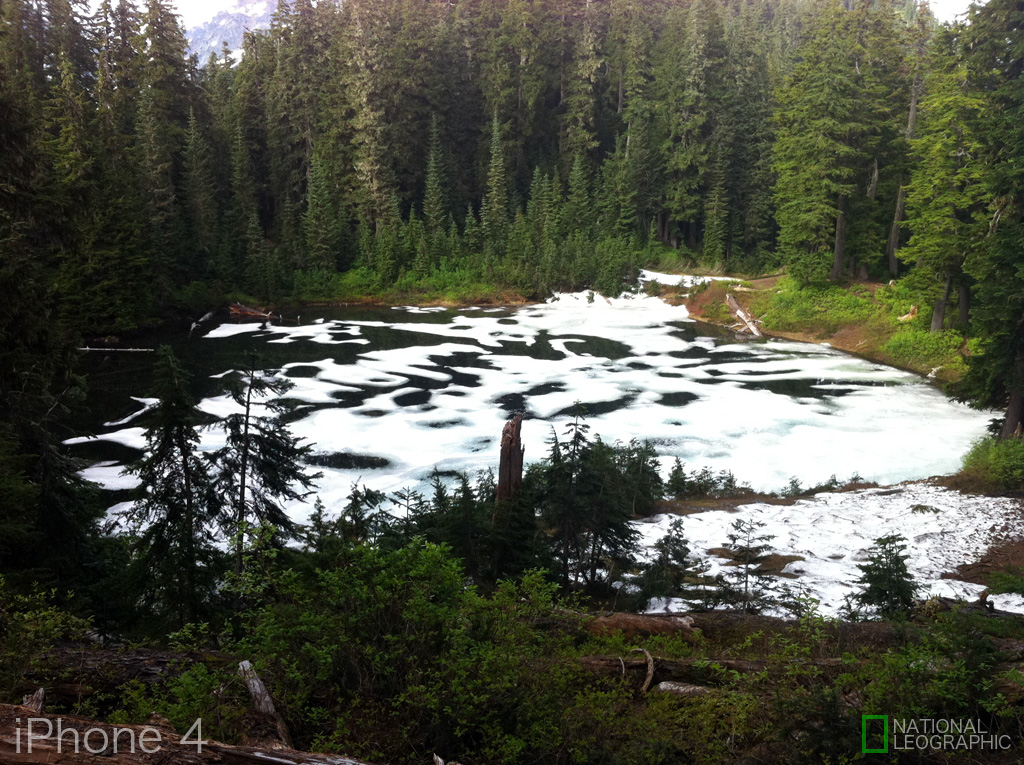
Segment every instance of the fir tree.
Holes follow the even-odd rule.
[[[158,404],[155,408],[153,424],[146,431],[146,455],[128,470],[139,478],[142,495],[129,510],[127,517],[135,529],[134,561],[145,589],[144,599],[159,609],[178,627],[197,621],[208,603],[218,572],[213,536],[223,507],[211,479],[209,462],[199,450],[198,414],[189,391],[189,377],[169,347],[159,348],[156,372]]]
[[[215,485],[223,497],[230,498],[230,512],[226,518],[225,531],[234,536],[236,573],[241,571],[244,541],[248,527],[268,523],[285,535],[293,535],[295,527],[281,506],[282,502],[304,498],[318,476],[307,473],[302,460],[311,450],[293,435],[280,418],[289,406],[280,398],[293,386],[286,378],[267,375],[256,368],[255,354],[250,354],[247,366],[241,378],[232,381],[228,392],[242,411],[225,417],[223,424],[227,445],[212,456],[216,469]]]
[[[861,604],[875,609],[881,616],[889,618],[909,614],[919,589],[906,564],[909,556],[902,553],[906,550],[906,539],[900,535],[889,535],[875,540],[874,544],[868,552],[868,562],[858,566],[863,575],[856,582],[862,586],[862,591],[855,597]]]
[[[492,132],[490,162],[487,183],[487,191],[481,210],[481,228],[485,261],[489,270],[493,270],[503,254],[506,241],[509,220],[507,176],[502,141],[502,128],[496,112],[492,122]]]

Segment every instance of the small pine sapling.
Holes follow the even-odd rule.
[[[890,535],[876,539],[868,554],[868,562],[857,567],[863,572],[857,582],[863,589],[856,597],[857,601],[864,606],[875,609],[880,616],[890,618],[908,614],[920,588],[907,568],[906,562],[910,556],[903,554],[906,549],[906,539],[901,535]]]
[[[730,526],[734,530],[726,536],[729,542],[725,545],[736,565],[729,567],[725,575],[725,594],[731,602],[736,603],[744,613],[758,613],[773,602],[775,583],[773,576],[761,570],[761,564],[769,558],[772,553],[770,542],[775,536],[758,533],[767,524],[757,521],[739,519]]]

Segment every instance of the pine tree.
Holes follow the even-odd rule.
[[[702,204],[708,161],[708,141],[715,128],[715,115],[719,110],[724,52],[723,32],[718,11],[710,0],[697,0],[689,10],[679,6],[671,10],[666,21],[666,34],[662,39],[655,67],[655,91],[662,115],[663,153],[665,165],[665,204],[672,225],[665,226],[663,239],[677,240],[677,225],[684,225],[688,247],[696,249],[703,211]]]
[[[1024,430],[1024,272],[1021,268],[1020,243],[1024,237],[1024,200],[1020,199],[1024,183],[1024,79],[1021,75],[1018,52],[1024,44],[1024,8],[1008,0],[992,0],[988,6],[973,6],[966,43],[968,71],[972,83],[986,101],[985,118],[976,135],[982,144],[988,190],[993,199],[994,212],[990,220],[990,232],[986,245],[973,250],[965,264],[965,271],[976,280],[972,324],[982,337],[983,353],[971,358],[966,384],[981,406],[1005,407],[1006,413],[1000,434],[1005,439]]]
[[[205,272],[216,245],[217,223],[217,208],[212,173],[212,158],[209,144],[198,122],[194,109],[190,109],[184,152],[184,189],[188,212],[189,226],[192,235],[193,247],[199,250],[200,259],[191,258],[194,264],[193,273],[197,276]]]
[[[448,216],[448,205],[444,185],[444,178],[445,174],[443,166],[440,130],[436,114],[431,121],[431,131],[426,180],[423,201],[423,213],[428,233],[432,237],[442,233]]]
[[[228,416],[223,421],[227,445],[212,456],[216,469],[215,487],[222,496],[230,499],[230,513],[225,519],[225,532],[234,536],[235,570],[241,572],[245,538],[251,525],[270,523],[284,536],[293,535],[295,527],[280,503],[305,497],[318,476],[307,473],[302,461],[312,447],[300,443],[280,418],[289,408],[281,398],[293,385],[286,378],[267,375],[256,368],[256,355],[251,353],[244,374],[230,385],[229,394],[242,411]],[[257,414],[261,409],[269,414]]]
[[[911,230],[911,238],[902,255],[903,259],[917,265],[916,275],[928,275],[935,298],[931,327],[934,332],[943,329],[947,304],[952,290],[957,289],[961,296],[961,323],[966,324],[969,282],[963,268],[971,251],[987,246],[984,240],[988,232],[988,211],[992,198],[984,183],[984,168],[979,162],[982,147],[975,136],[984,106],[982,99],[969,91],[965,68],[954,59],[955,52],[938,50],[935,59],[936,69],[929,75],[921,105],[919,137],[912,142],[918,160],[907,194],[908,219],[906,225]]]
[[[582,29],[574,47],[572,69],[565,90],[563,125],[560,152],[563,171],[575,169],[575,162],[587,163],[590,154],[598,145],[595,128],[595,88],[599,72],[603,63],[599,54],[594,12],[588,1],[582,21]]]
[[[481,208],[481,225],[485,262],[489,271],[493,271],[504,252],[506,241],[509,218],[508,190],[505,160],[502,141],[502,127],[495,112],[492,123],[491,153],[488,175],[487,192]]]
[[[900,535],[889,535],[875,540],[874,544],[868,552],[868,562],[858,566],[863,575],[856,582],[864,588],[855,598],[863,605],[874,608],[882,616],[888,618],[909,614],[919,589],[906,564],[909,556],[902,553],[906,550],[906,539]]]
[[[332,196],[322,152],[315,150],[310,171],[307,198],[307,208],[303,218],[303,225],[306,255],[303,263],[306,268],[328,272],[334,272],[337,267],[339,244],[341,238],[339,216],[332,204]]]
[[[216,562],[217,553],[213,543],[216,523],[223,508],[211,479],[209,462],[199,450],[198,414],[189,391],[190,378],[168,346],[159,348],[156,372],[158,403],[153,412],[154,422],[147,430],[145,456],[127,470],[139,478],[142,494],[126,515],[135,529],[134,562],[145,590],[144,598],[179,627],[199,619],[210,599],[218,573]]]
[[[800,282],[839,278],[842,272],[841,251],[836,245],[843,238],[849,197],[853,191],[854,164],[859,160],[858,150],[851,145],[850,136],[860,130],[855,68],[849,58],[851,43],[850,18],[836,0],[832,0],[814,17],[808,39],[799,49],[799,61],[777,96],[776,120],[778,127],[773,164],[778,177],[773,191],[777,209],[780,255]]]

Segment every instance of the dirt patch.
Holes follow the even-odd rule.
[[[757,573],[774,575],[792,579],[798,578],[799,574],[782,571],[788,564],[806,560],[803,556],[772,554],[765,557],[756,568]],[[726,565],[739,565],[734,552],[724,547],[708,548],[705,553],[721,558],[727,561]]]
[[[790,506],[796,503],[796,498],[783,498],[761,494],[753,494],[746,496],[727,498],[709,498],[674,500],[661,500],[656,503],[657,514],[671,514],[684,516],[704,512],[719,510],[735,512],[742,506],[757,503]]]
[[[1024,567],[1024,540],[1002,541],[994,545],[977,561],[961,565],[954,572],[942,574],[942,578],[963,581],[987,586],[991,575],[998,572],[1020,576]]]
[[[779,275],[775,275],[749,280],[748,283],[756,290],[765,290],[774,288],[782,277]]]

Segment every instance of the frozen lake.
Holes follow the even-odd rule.
[[[187,341],[175,337],[178,350],[196,377],[201,409],[214,419],[233,410],[219,379],[256,347],[271,371],[293,381],[291,428],[339,467],[324,469],[317,493],[329,508],[341,505],[355,482],[386,491],[419,484],[435,469],[472,472],[496,466],[501,425],[513,412],[525,411],[523,434],[527,461],[542,458],[553,426],[561,434],[577,399],[586,407],[591,431],[608,441],[651,440],[667,468],[675,456],[693,468],[728,469],[758,490],[779,490],[794,476],[805,486],[856,474],[883,484],[955,471],[972,441],[982,435],[991,416],[952,401],[917,376],[840,353],[826,346],[780,341],[749,343],[691,320],[684,309],[644,295],[611,299],[584,294],[560,295],[546,303],[515,309],[305,309],[297,324],[225,323]],[[111,488],[128,488],[132,480],[120,475],[120,466],[144,445],[151,354],[112,354],[90,370],[90,387],[103,389],[102,401],[92,403],[105,424],[92,424],[95,438],[72,440],[94,464],[85,475]],[[216,448],[222,442],[218,429],[205,429],[203,448]],[[308,504],[290,508],[299,522],[307,518]]]

